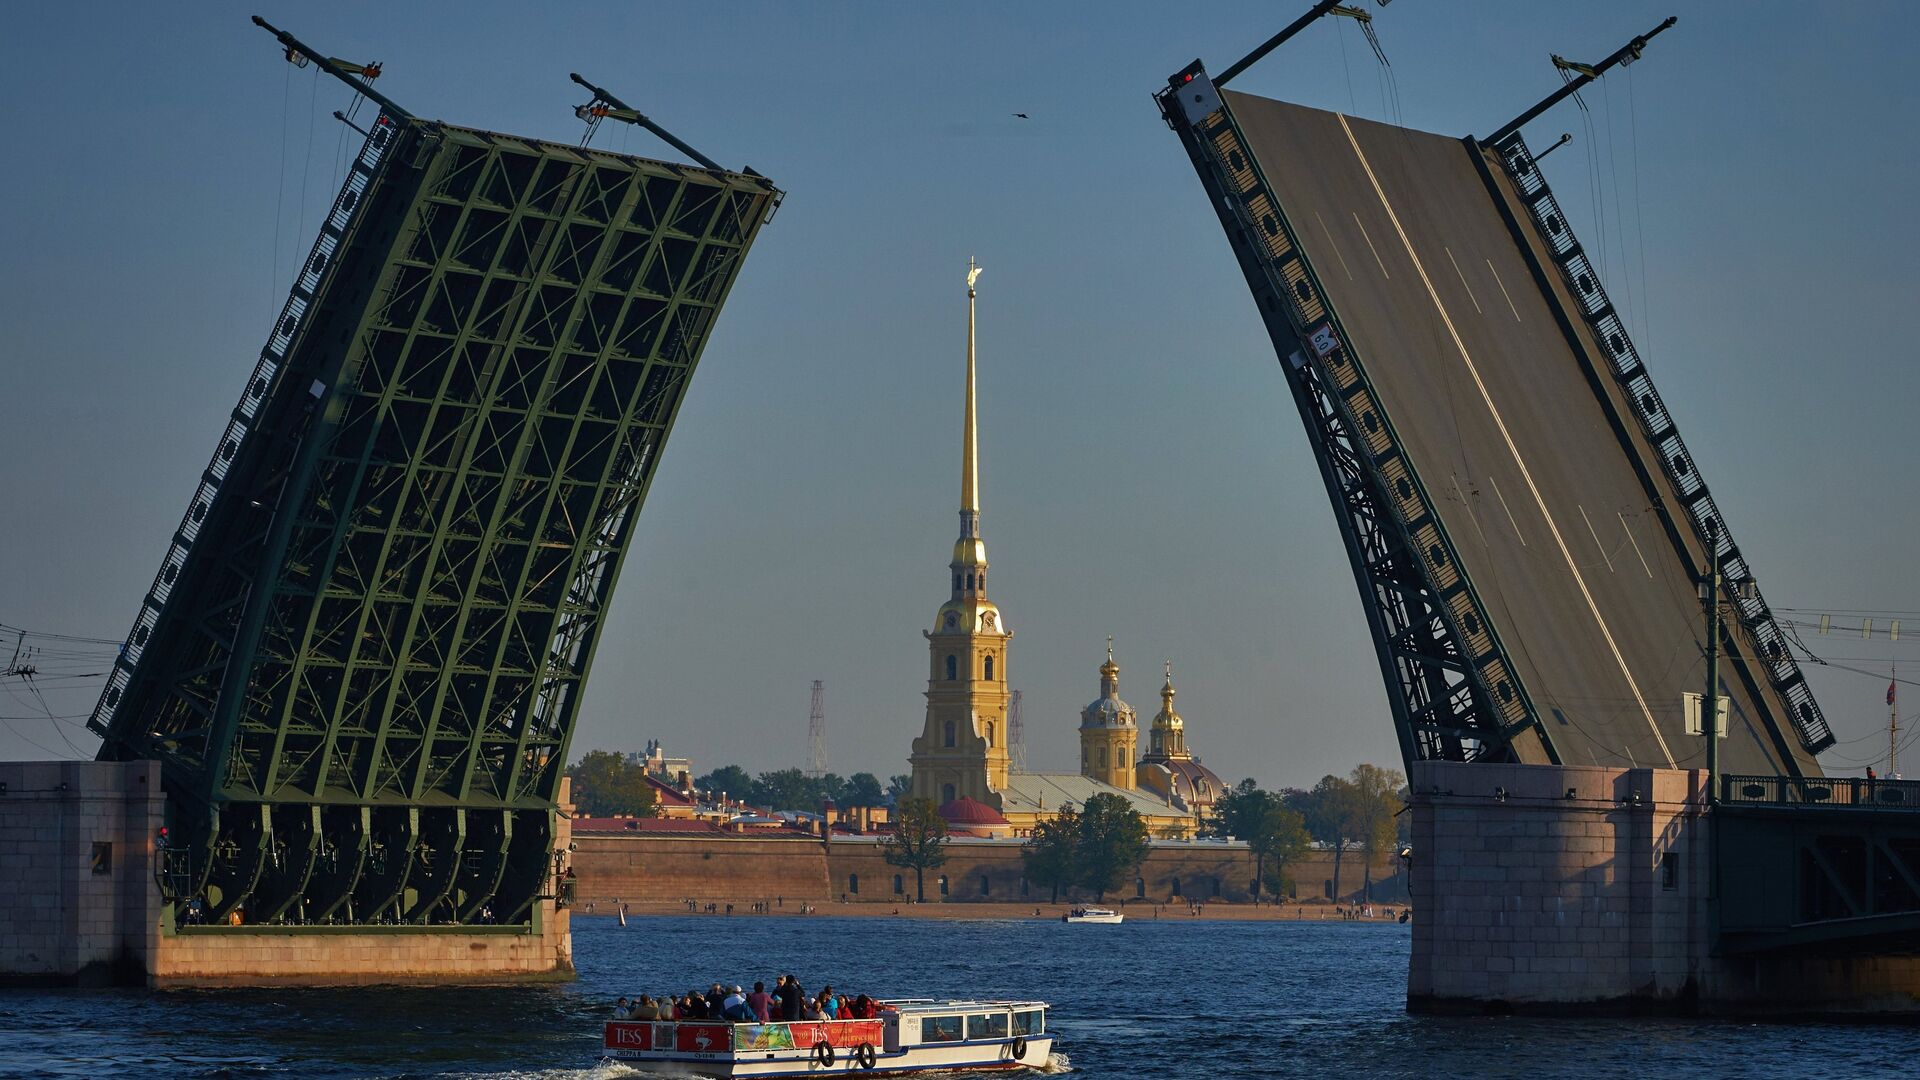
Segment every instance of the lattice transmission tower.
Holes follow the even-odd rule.
[[[826,774],[828,765],[823,700],[823,680],[814,680],[812,684],[812,695],[808,729],[808,766],[807,773],[810,777],[819,778]]]
[[[1018,773],[1027,772],[1027,759],[1021,708],[1021,692],[1015,689],[1010,696],[1007,730],[1008,745],[1011,771]]]

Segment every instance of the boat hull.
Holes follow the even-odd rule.
[[[891,1052],[876,1047],[873,1068],[862,1068],[853,1046],[836,1047],[832,1065],[822,1063],[810,1047],[770,1050],[741,1050],[729,1052],[691,1052],[674,1049],[635,1049],[618,1046],[610,1031],[604,1056],[638,1068],[705,1077],[774,1077],[849,1074],[861,1076],[894,1076],[925,1072],[981,1072],[1039,1068],[1048,1064],[1055,1039],[1048,1033],[1022,1040],[1016,1057],[1014,1041],[918,1045]]]

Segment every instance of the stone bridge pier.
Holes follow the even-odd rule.
[[[1920,840],[1920,813],[1902,808],[1832,805],[1758,806],[1727,802],[1708,810],[1704,771],[1422,762],[1411,769],[1413,940],[1407,1007],[1415,1012],[1831,1014],[1920,1012],[1920,894],[1905,858]],[[1846,795],[1850,781],[1793,781],[1799,794],[1822,801]]]

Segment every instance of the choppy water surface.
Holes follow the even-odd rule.
[[[171,992],[120,991],[0,992],[0,1077],[465,1077],[594,1080],[640,1074],[596,1062],[600,1023],[613,997],[798,973],[807,987],[902,996],[1034,996],[1054,1003],[1054,1026],[1076,1077],[1264,1077],[1279,1075],[1430,1077],[1856,1076],[1908,1072],[1920,1053],[1920,1028],[1882,1026],[1613,1020],[1592,1022],[1411,1018],[1402,1011],[1408,929],[1394,924],[1131,921],[1119,927],[1033,922],[956,922],[879,918],[735,918],[636,919],[624,930],[605,917],[574,920],[579,980],[560,986],[515,988]]]

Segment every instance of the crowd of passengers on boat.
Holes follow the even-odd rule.
[[[816,995],[809,995],[794,975],[781,975],[771,992],[758,980],[749,992],[738,984],[715,983],[704,993],[694,988],[679,996],[641,994],[636,999],[618,998],[613,1013],[614,1020],[693,1020],[741,1023],[873,1019],[892,1008],[864,994],[849,996],[839,994],[828,984]]]

